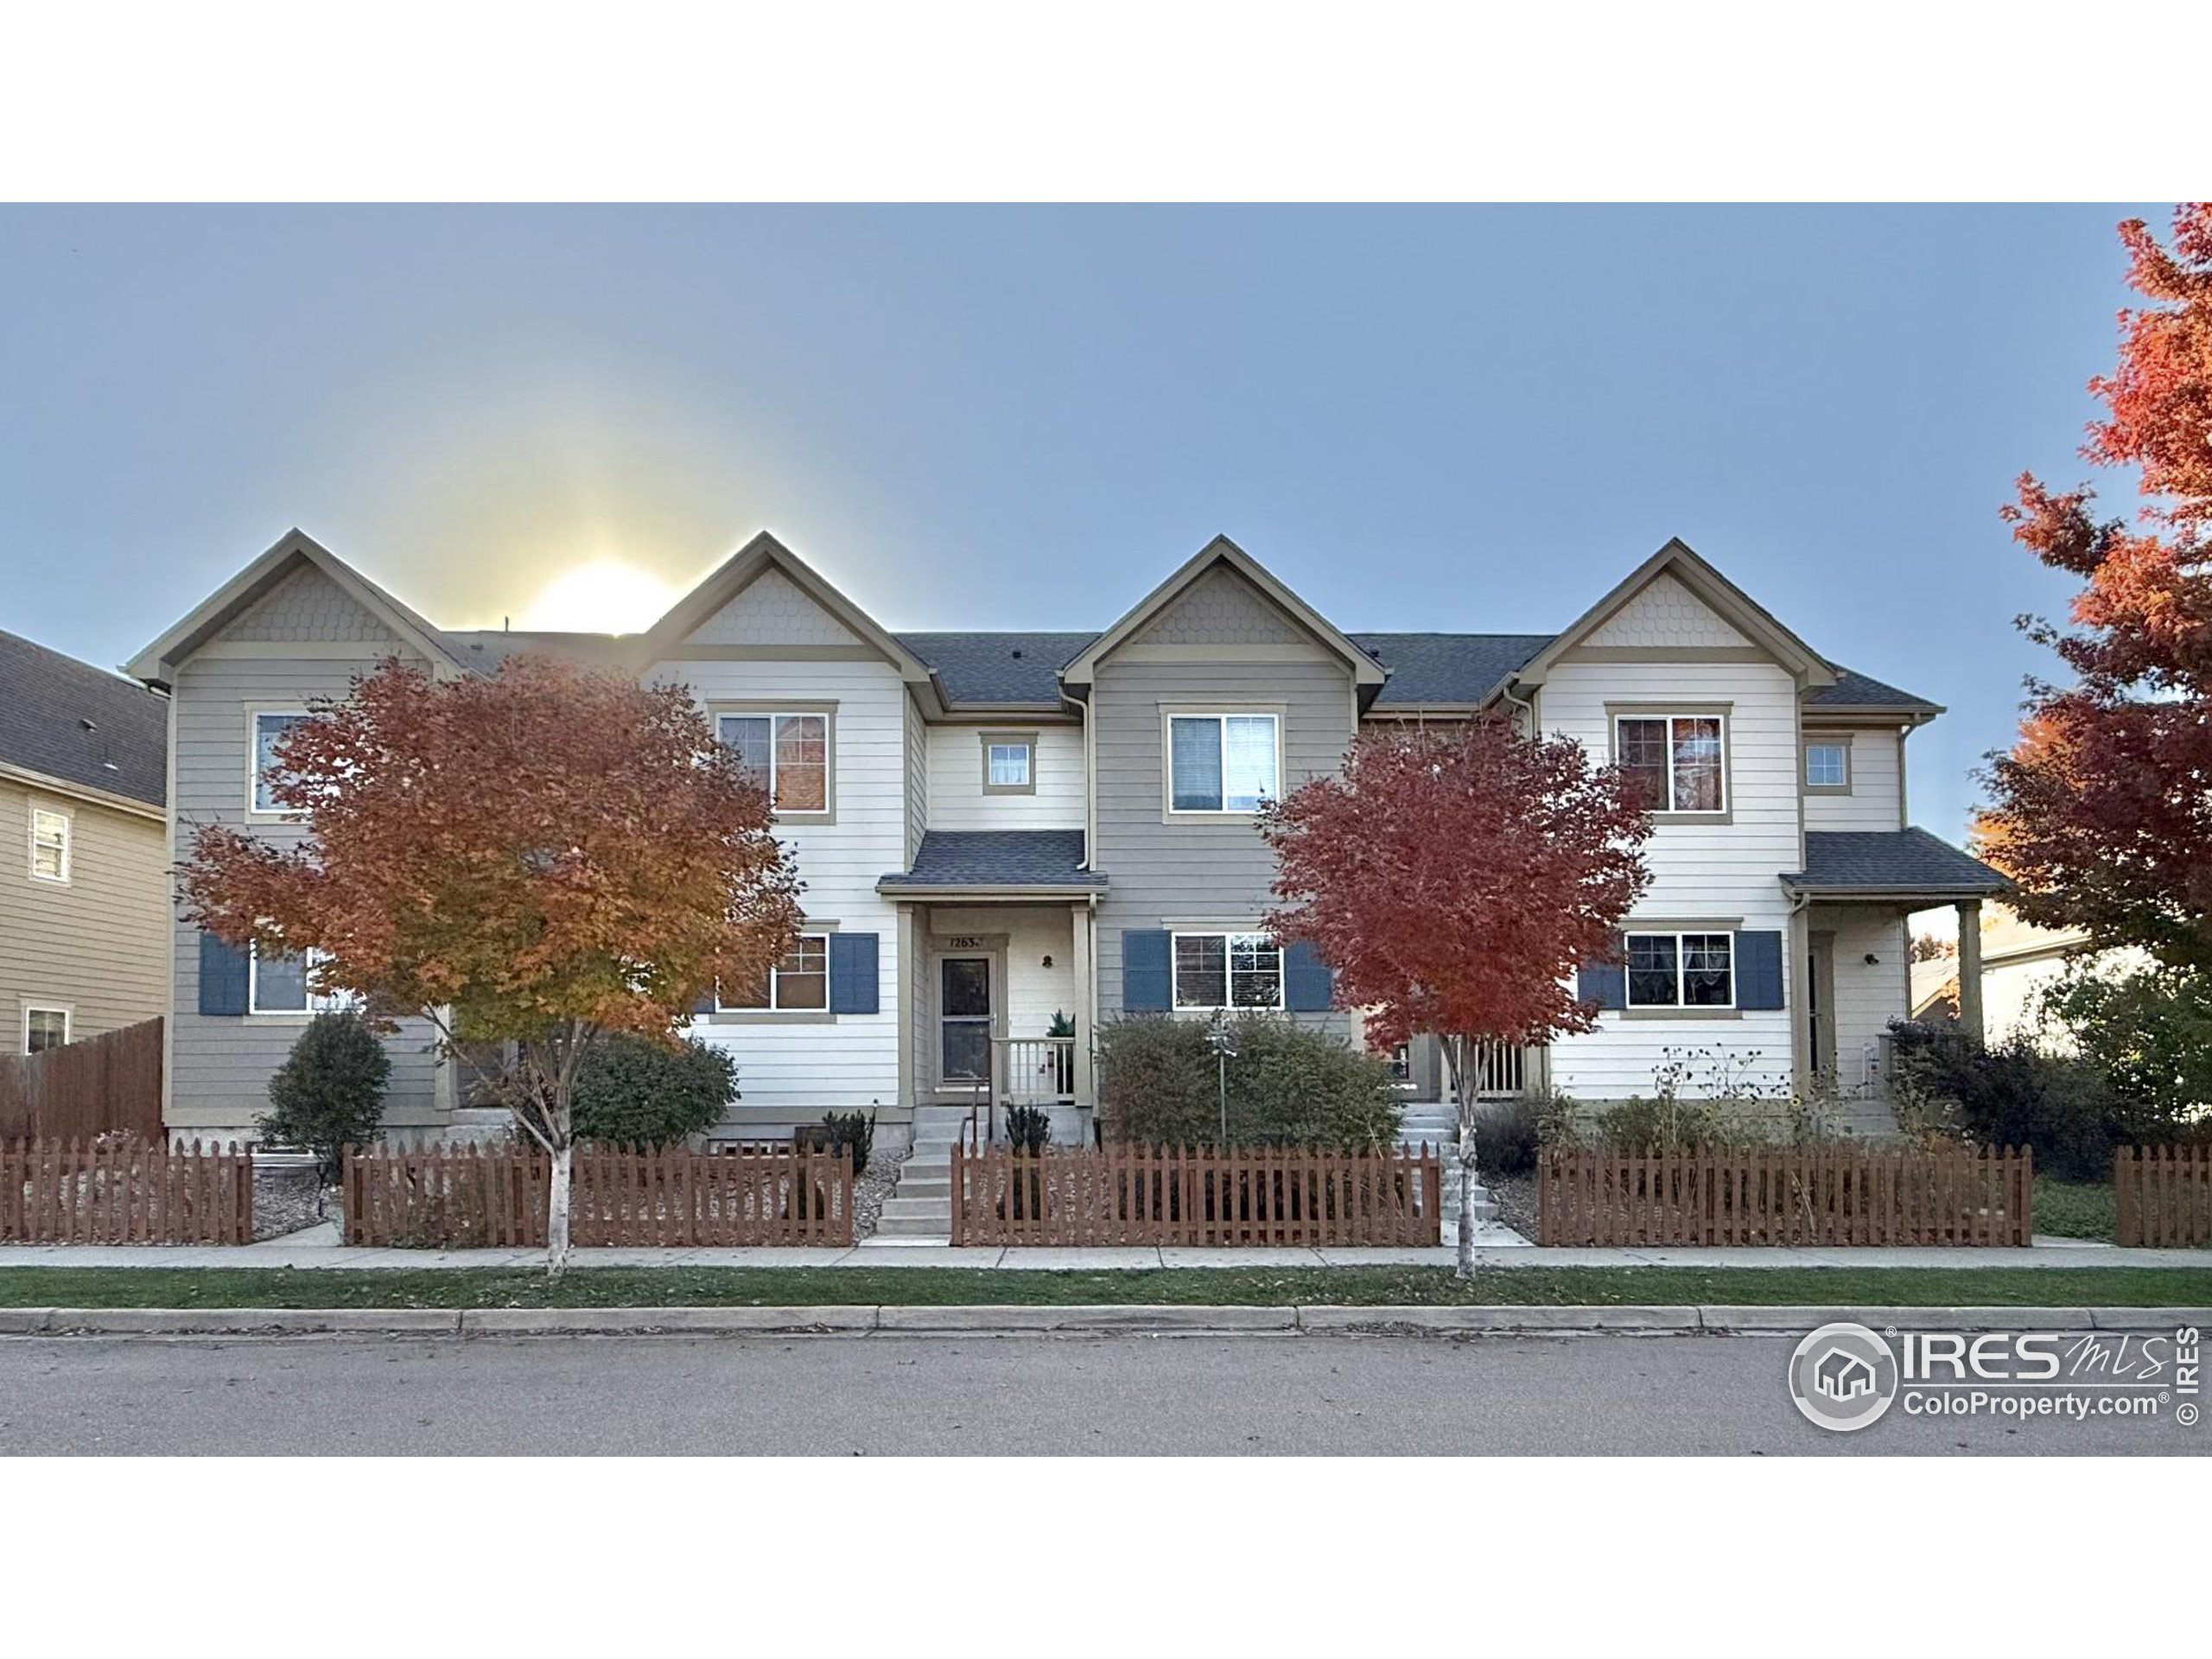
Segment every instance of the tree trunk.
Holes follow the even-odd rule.
[[[548,1279],[558,1282],[565,1269],[569,1252],[572,1145],[563,1135],[552,1152],[548,1217]]]
[[[1459,1134],[1459,1210],[1456,1243],[1455,1277],[1465,1281],[1473,1274],[1474,1221],[1471,1212],[1477,1162],[1472,1103],[1464,1036],[1444,1036],[1440,1040],[1452,1088]]]

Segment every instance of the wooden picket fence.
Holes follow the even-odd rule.
[[[237,1244],[254,1238],[252,1154],[240,1146],[171,1148],[163,1141],[114,1136],[91,1142],[51,1140],[0,1142],[0,1242],[62,1244]]]
[[[1825,1246],[2029,1246],[2032,1232],[2032,1154],[2025,1148],[1997,1154],[1884,1151],[1844,1146],[1739,1151],[1705,1148],[1675,1155],[1634,1158],[1581,1152],[1548,1152],[1539,1160],[1538,1243],[1562,1246],[1765,1245]]]
[[[2120,1147],[2115,1157],[2114,1185],[2117,1211],[2117,1243],[2122,1246],[2177,1247],[2212,1245],[2212,1146]]]
[[[580,1148],[573,1157],[571,1243],[579,1247],[676,1248],[766,1245],[850,1245],[854,1238],[854,1178],[849,1151],[831,1153],[766,1142],[727,1150]],[[348,1243],[424,1248],[541,1247],[546,1243],[551,1160],[535,1147],[430,1145],[418,1147],[347,1148],[340,1190]]]
[[[151,1144],[162,1137],[162,1106],[163,1020],[156,1018],[32,1055],[0,1056],[0,1140],[82,1140],[113,1135],[135,1135]]]
[[[1434,1148],[1354,1154],[1300,1149],[1241,1148],[1047,1147],[1039,1154],[1017,1153],[1006,1146],[954,1147],[951,1156],[952,1244],[1081,1248],[1156,1245],[1204,1247],[1433,1245],[1440,1241],[1441,1171]]]

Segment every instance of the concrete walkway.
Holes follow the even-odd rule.
[[[849,1248],[587,1249],[572,1253],[573,1268],[748,1268],[1091,1269],[1311,1268],[1389,1265],[1449,1268],[1456,1259],[1452,1249],[962,1249],[922,1244]],[[2212,1250],[2124,1249],[2105,1245],[2038,1239],[2034,1249],[1855,1248],[1550,1249],[1527,1245],[1477,1249],[1476,1264],[1484,1268],[1665,1267],[1732,1269],[1833,1268],[2126,1268],[2212,1269]],[[0,1246],[0,1268],[399,1269],[532,1268],[543,1265],[543,1252],[537,1249],[429,1250],[344,1247],[327,1225],[276,1240],[242,1246]]]

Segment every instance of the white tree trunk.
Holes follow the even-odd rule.
[[[572,1145],[564,1134],[552,1151],[548,1219],[548,1279],[557,1281],[564,1272],[569,1252]]]
[[[1452,1087],[1459,1135],[1459,1209],[1456,1243],[1455,1277],[1464,1280],[1473,1276],[1474,1221],[1471,1211],[1478,1156],[1474,1129],[1473,1103],[1464,1037],[1448,1036],[1440,1039]]]

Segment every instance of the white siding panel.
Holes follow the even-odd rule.
[[[1902,747],[1896,727],[1856,729],[1809,728],[1805,735],[1807,742],[1848,741],[1851,750],[1849,762],[1851,789],[1849,794],[1808,793],[1804,798],[1806,828],[1819,830],[1895,830],[1902,826]]]
[[[953,830],[1079,829],[1085,826],[1084,739],[1080,727],[1026,727],[1017,721],[990,728],[937,724],[928,728],[928,828]],[[982,790],[982,730],[1036,730],[1038,745],[1033,758],[1034,794],[985,795]]]
[[[1838,1083],[1847,1092],[1867,1087],[1874,1079],[1873,1055],[1891,1019],[1904,1017],[1908,1010],[1910,964],[1904,916],[1856,907],[1815,912],[1810,925],[1815,931],[1831,930],[1834,937],[1833,963]]]

